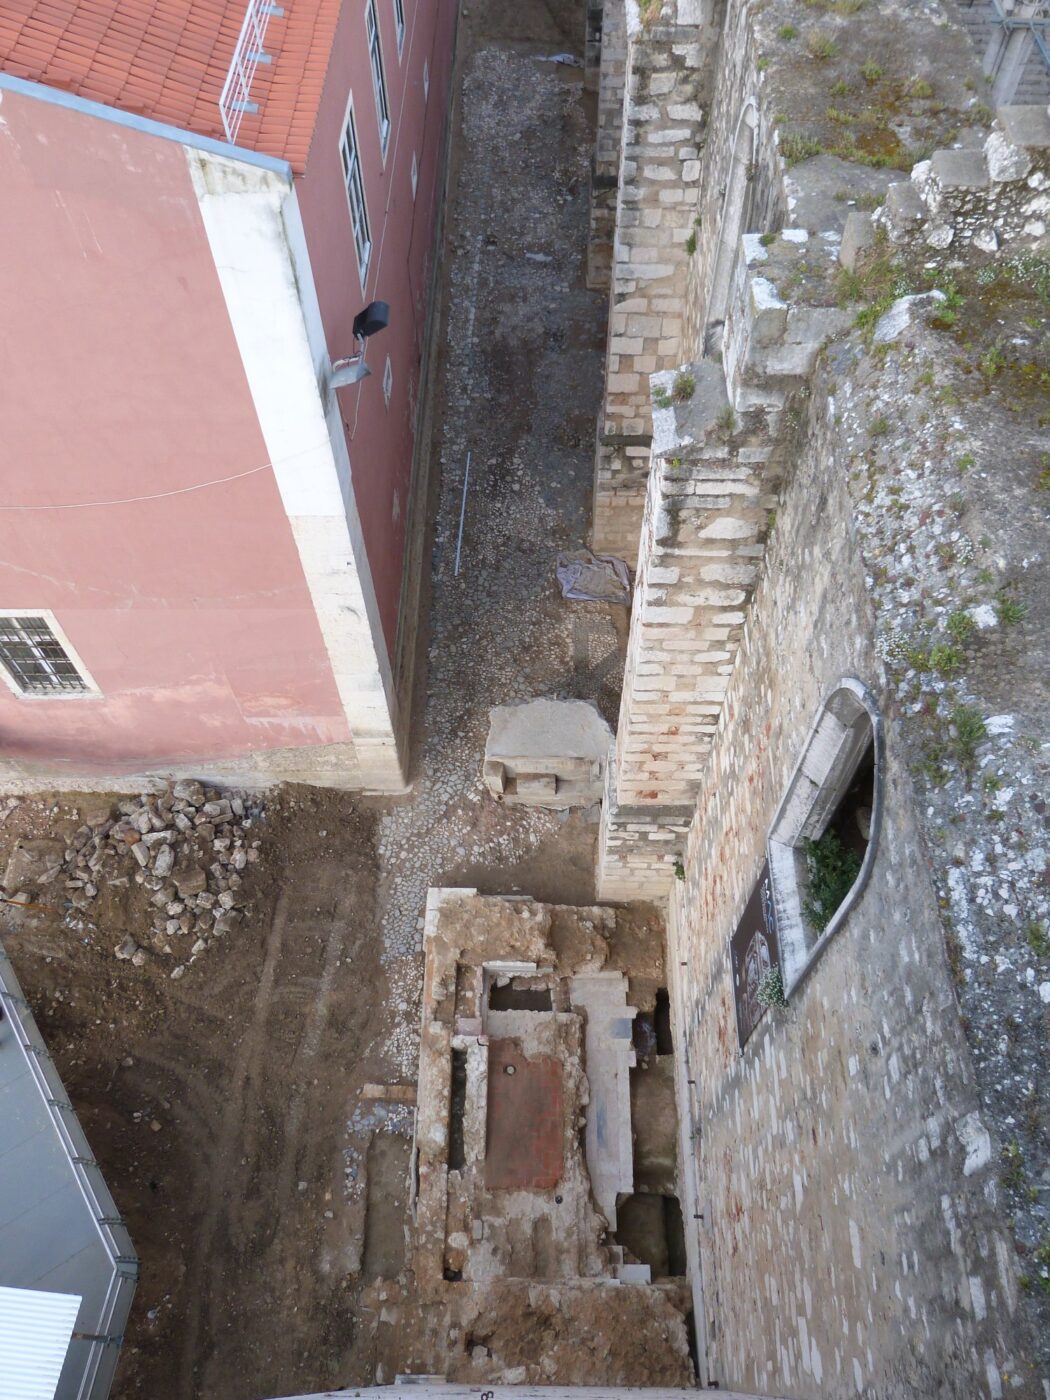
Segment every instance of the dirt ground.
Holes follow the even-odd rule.
[[[369,1047],[382,1040],[387,1017],[374,930],[374,814],[359,810],[343,794],[300,788],[280,790],[266,804],[261,858],[250,881],[251,906],[243,925],[175,981],[170,960],[152,959],[140,968],[114,959],[113,947],[125,930],[140,928],[111,901],[98,911],[98,934],[68,928],[51,910],[3,911],[4,943],[139,1253],[142,1272],[113,1395],[248,1397],[310,1388],[339,1375],[354,1341],[354,1312],[348,1305],[347,1243],[338,1211],[347,1105],[370,1073]],[[21,804],[0,828],[0,861],[20,836],[69,832],[77,823],[76,795]],[[47,886],[37,899],[60,904],[63,891]]]
[[[447,883],[570,903],[592,902],[596,816],[506,809],[487,797],[479,776],[489,706],[537,694],[592,699],[615,724],[627,624],[625,609],[562,601],[554,579],[555,553],[587,543],[606,300],[583,284],[594,101],[582,91],[582,72],[545,61],[556,52],[582,53],[583,0],[472,0],[460,21],[449,211],[442,265],[443,351],[438,357],[433,473],[434,545],[413,788],[407,800],[382,803],[317,789],[283,788],[266,796],[259,861],[246,872],[248,912],[236,929],[173,980],[171,959],[150,957],[142,967],[114,959],[114,946],[128,933],[143,942],[139,904],[100,900],[97,933],[69,926],[62,911],[0,912],[3,940],[140,1255],[141,1277],[113,1393],[116,1400],[245,1400],[364,1383],[441,1361],[441,1320],[427,1339],[383,1328],[381,1296],[404,1264],[410,1111],[358,1098],[363,1083],[415,1082],[422,963],[420,925],[427,885]],[[20,835],[69,835],[82,800],[71,794],[22,802],[0,826],[0,863]],[[612,1370],[643,1384],[659,1351],[617,1323]],[[452,571],[466,452],[473,458],[461,574]],[[608,1339],[589,1338],[590,1383],[610,1378]],[[537,1344],[522,1321],[490,1317],[486,1326],[516,1329],[523,1356]],[[576,1350],[571,1327],[558,1344],[568,1362]]]

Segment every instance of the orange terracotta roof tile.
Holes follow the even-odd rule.
[[[249,0],[228,4],[223,0],[0,0],[0,69],[11,74],[78,93],[81,97],[154,118],[218,140],[226,140],[219,101]],[[269,18],[264,45],[273,62],[257,66],[249,96],[259,113],[243,113],[236,144],[287,160],[297,172],[304,169],[339,14],[341,0],[280,0],[285,14]]]

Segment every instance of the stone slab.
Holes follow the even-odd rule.
[[[587,806],[601,799],[605,772],[613,741],[612,731],[595,706],[579,700],[558,700],[542,698],[520,704],[498,706],[490,711],[490,725],[482,776],[490,793],[501,801],[556,808]]]

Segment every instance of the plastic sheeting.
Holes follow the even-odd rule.
[[[631,597],[630,573],[626,564],[622,559],[606,555],[596,555],[587,549],[557,554],[556,573],[564,597],[570,600],[607,602],[629,606]]]

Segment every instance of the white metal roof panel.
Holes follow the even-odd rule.
[[[81,1302],[79,1295],[0,1287],[0,1370],[4,1400],[53,1400],[64,1363]]]

